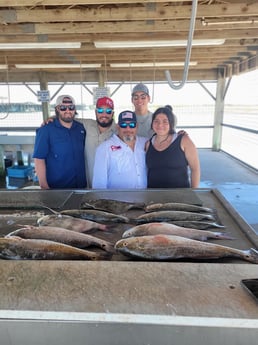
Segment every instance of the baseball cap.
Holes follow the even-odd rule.
[[[100,98],[97,100],[96,107],[99,108],[103,106],[106,106],[110,108],[114,109],[114,103],[112,99],[108,97],[105,96],[105,97]]]
[[[128,110],[121,112],[118,117],[118,124],[119,124],[126,121],[137,122],[136,114],[133,112],[129,110]]]
[[[57,106],[63,103],[71,103],[75,105],[75,101],[73,97],[69,95],[61,95],[57,97],[56,102],[56,106]],[[65,99],[69,99],[70,100],[65,100]]]
[[[132,95],[134,95],[134,93],[139,92],[143,92],[148,95],[149,95],[149,91],[148,87],[145,84],[141,83],[137,83],[139,84],[135,85],[132,91]]]

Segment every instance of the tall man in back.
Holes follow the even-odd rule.
[[[150,101],[150,96],[148,87],[144,84],[143,83],[139,83],[134,86],[134,87],[132,91],[132,95],[131,99],[135,109],[134,111],[137,117],[138,129],[137,135],[150,138],[152,136],[153,132],[151,129],[152,116],[152,112],[148,110],[148,105]]]

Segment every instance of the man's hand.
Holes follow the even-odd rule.
[[[55,117],[54,115],[53,117],[51,117],[45,120],[41,125],[41,127],[48,124],[49,123],[54,121]]]
[[[180,132],[179,130],[177,134],[180,135],[188,135],[188,133],[186,131],[182,130],[180,130]]]

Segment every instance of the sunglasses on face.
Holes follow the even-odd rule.
[[[124,128],[124,129],[128,127],[134,129],[132,128],[136,128],[136,122],[131,122],[129,123],[123,122],[119,124],[120,128]]]
[[[101,108],[97,108],[96,110],[98,114],[101,114],[105,112],[106,114],[111,115],[113,113],[113,109],[109,108],[105,109]]]
[[[68,109],[71,111],[75,110],[75,105],[67,105],[69,106],[64,105],[60,105],[60,108],[59,106],[60,111],[66,111]]]

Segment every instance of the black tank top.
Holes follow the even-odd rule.
[[[179,135],[170,145],[169,147],[162,151],[157,151],[153,146],[151,140],[148,150],[146,154],[146,161],[148,172],[148,188],[188,188],[190,187],[188,171],[188,163],[186,159],[185,155],[181,148],[180,144],[183,136]]]

